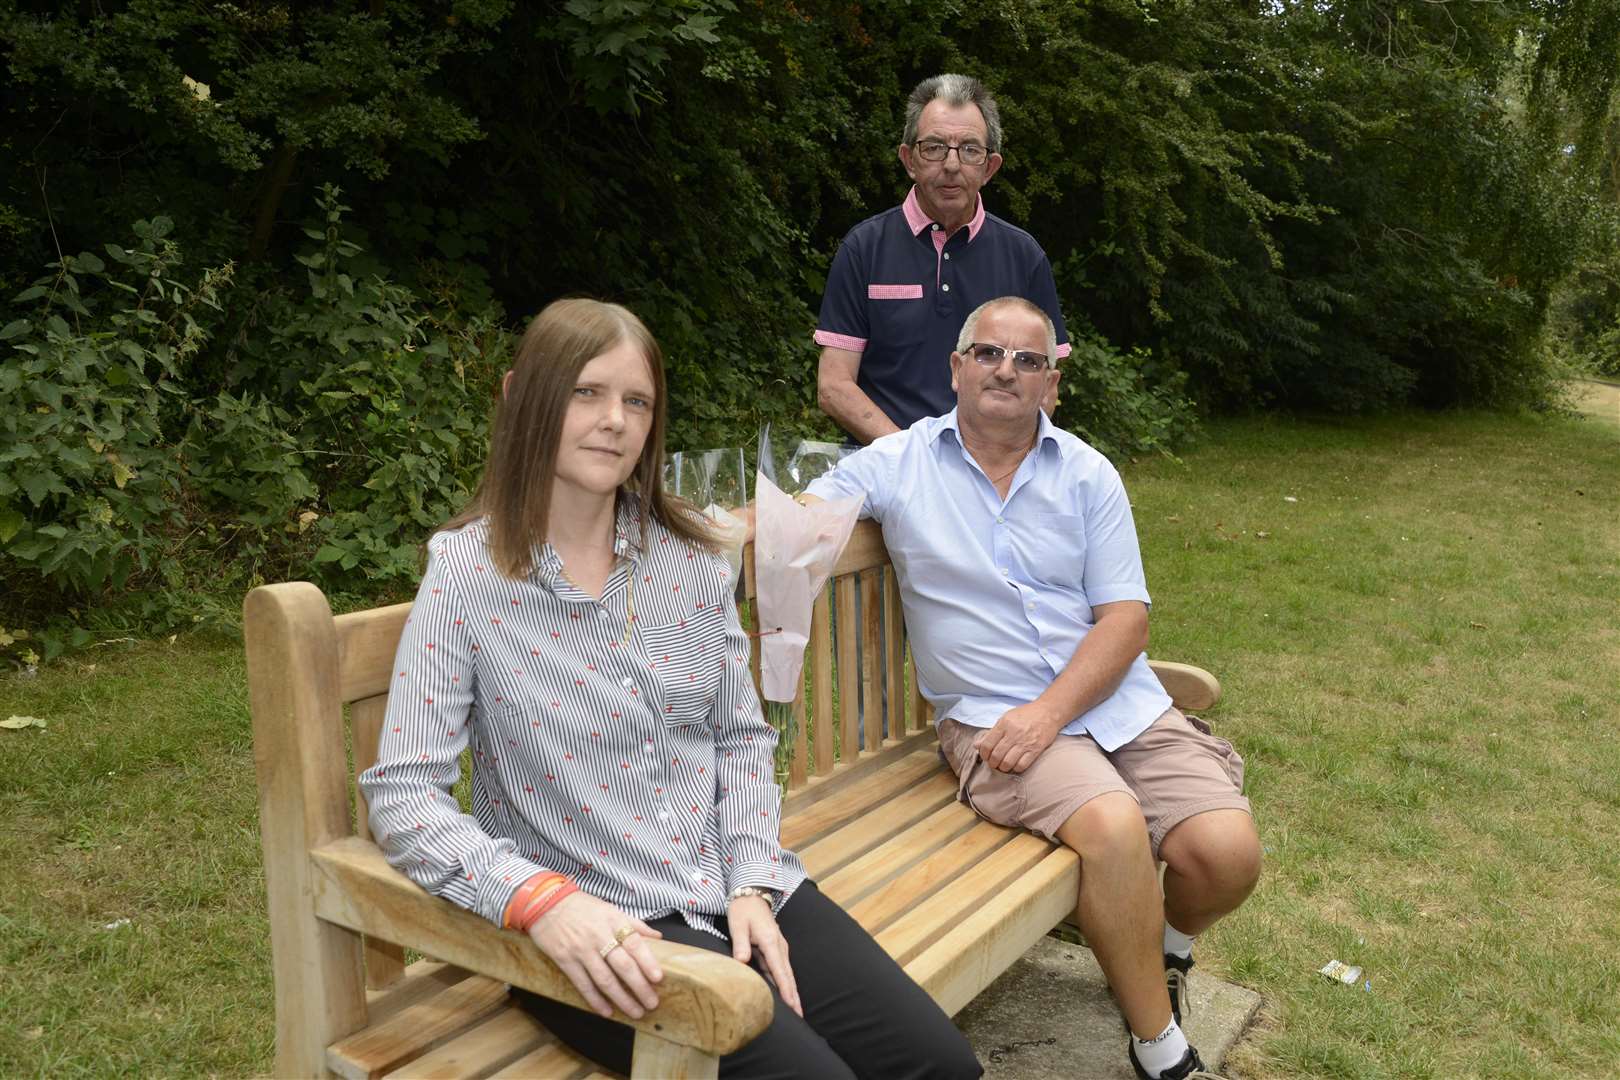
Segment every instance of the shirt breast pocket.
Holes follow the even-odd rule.
[[[927,325],[927,306],[922,285],[918,284],[868,285],[868,312],[870,328],[869,339],[887,346],[904,346],[920,344],[925,336]]]
[[[726,659],[724,614],[718,604],[669,623],[642,627],[638,631],[663,693],[662,719],[669,725],[680,725],[706,721],[718,693]]]
[[[1087,549],[1084,518],[1077,515],[1041,513],[1032,515],[1014,531],[1013,542],[1021,563],[1029,577],[1038,582],[1076,590],[1083,588]]]

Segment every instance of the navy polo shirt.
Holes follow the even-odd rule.
[[[856,384],[902,431],[922,417],[943,415],[955,407],[948,362],[966,316],[984,302],[1004,296],[1020,296],[1038,305],[1053,319],[1060,359],[1070,351],[1049,260],[1033,236],[985,211],[981,197],[973,220],[949,236],[921,210],[914,187],[903,204],[859,223],[844,237],[829,274],[815,337],[816,343],[862,354]]]

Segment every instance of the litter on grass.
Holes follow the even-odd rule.
[[[1317,971],[1329,978],[1351,986],[1361,980],[1362,970],[1361,966],[1347,965],[1334,958]]]

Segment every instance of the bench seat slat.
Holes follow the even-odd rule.
[[[984,821],[976,825],[955,842],[940,849],[894,879],[880,886],[848,907],[849,913],[870,933],[877,934],[942,887],[954,886],[969,869],[1014,839],[1017,833]]]
[[[814,871],[813,875],[824,892],[836,891],[847,902],[856,902],[877,887],[903,874],[944,847],[956,843],[978,820],[972,810],[959,802],[951,801],[936,809],[924,819],[831,872]],[[871,820],[870,815],[855,824]]]
[[[930,775],[914,786],[799,851],[808,872],[817,879],[838,869],[848,862],[926,817],[941,806],[955,799],[956,786],[954,780],[942,770]]]
[[[1047,840],[1028,834],[1021,834],[997,849],[943,889],[923,901],[876,935],[877,942],[903,966],[987,901],[1006,888],[1053,851],[1053,845]]]
[[[924,749],[937,760],[937,735],[930,725],[927,730],[885,740],[880,747],[863,751],[855,759],[836,762],[825,775],[811,776],[803,787],[788,792],[783,799],[783,817],[790,818],[803,813],[809,806],[842,793],[848,787]]]
[[[549,1080],[567,1080],[587,1074],[600,1076],[605,1075],[597,1072],[594,1064],[576,1054],[559,1042],[553,1042],[529,1053],[490,1075],[490,1080],[532,1080],[539,1077]]]
[[[1033,868],[1009,882],[905,966],[906,971],[951,1015],[955,1014],[1073,909],[1079,882],[1079,859],[1067,848],[1055,848]]]
[[[370,1080],[402,1067],[478,1019],[505,1006],[508,997],[505,983],[483,976],[473,976],[402,1009],[383,1022],[368,1027],[327,1047],[327,1068],[348,1080]]]
[[[518,1007],[509,1003],[489,1018],[444,1041],[441,1045],[388,1075],[399,1080],[454,1080],[459,1077],[484,1076],[522,1056],[555,1041],[555,1036],[536,1020]]]
[[[913,751],[888,766],[863,773],[841,788],[836,799],[824,799],[808,806],[790,808],[785,812],[781,837],[782,847],[797,851],[844,824],[853,816],[861,815],[943,767],[936,751],[931,749]]]
[[[423,1000],[471,976],[469,971],[439,961],[423,959],[415,962],[406,968],[402,979],[388,987],[367,990],[367,1013],[370,1024],[375,1025],[409,1005]]]

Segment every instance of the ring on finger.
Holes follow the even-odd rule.
[[[605,960],[615,949],[622,947],[622,940],[614,940],[599,949],[599,957]]]
[[[637,929],[632,926],[626,925],[620,927],[613,932],[613,935],[616,943],[621,944],[629,937],[637,933]]]

